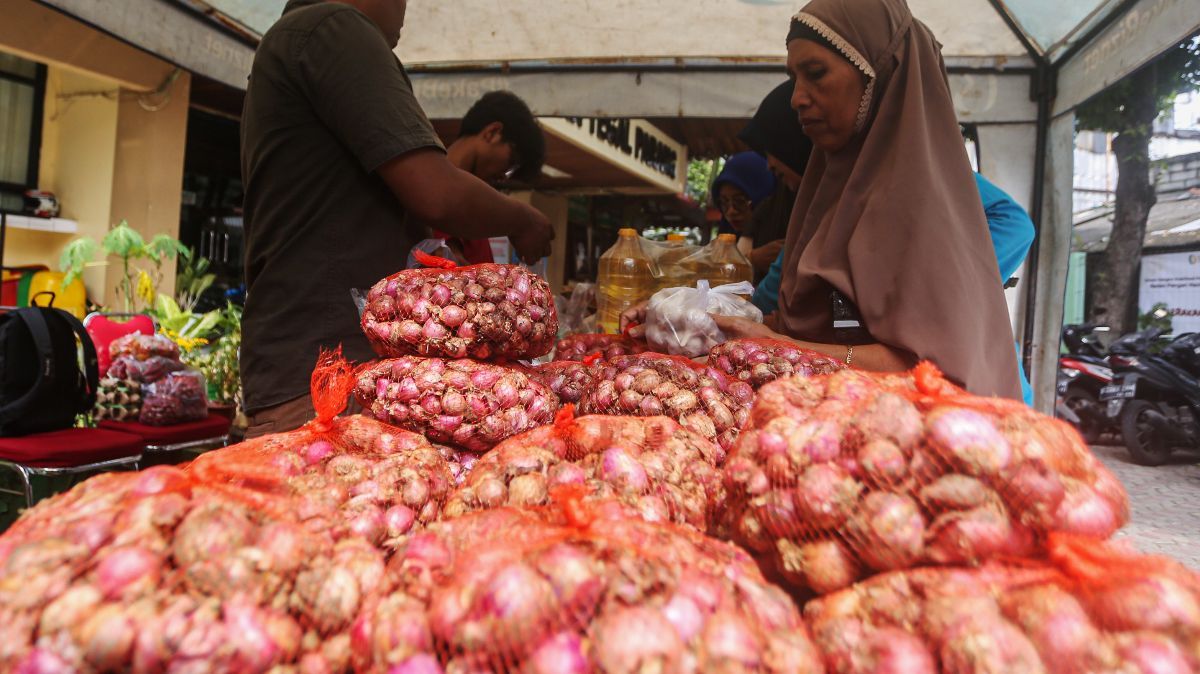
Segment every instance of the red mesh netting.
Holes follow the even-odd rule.
[[[516,360],[540,357],[552,349],[559,327],[551,290],[544,279],[516,265],[484,264],[450,269],[433,268],[402,271],[378,282],[370,289],[362,319],[362,328],[376,352],[385,357],[413,354],[453,358],[502,359]]]
[[[604,416],[586,416],[575,419],[569,405],[560,412],[558,422],[508,439],[480,458],[465,484],[451,495],[442,511],[447,518],[477,510],[502,506],[546,506],[553,488],[573,485],[583,487],[590,498],[615,498],[648,521],[688,524],[704,532],[714,519],[713,512],[722,508],[724,488],[717,462],[723,452],[717,446],[665,417],[636,418]]]
[[[350,671],[350,625],[384,585],[386,551],[402,544],[425,523],[437,517],[454,479],[445,460],[423,437],[359,416],[338,418],[354,380],[350,366],[332,354],[319,363],[312,380],[318,419],[298,431],[270,436],[208,453],[184,468],[157,467],[135,474],[103,474],[32,508],[0,538],[0,670],[27,672],[94,671],[204,671],[267,672],[280,665],[294,665],[302,672]]]
[[[371,416],[396,426],[424,434],[432,441],[451,444],[473,451],[485,451],[503,439],[551,422],[559,406],[558,397],[533,377],[527,370],[464,359],[451,360],[408,356],[365,364],[357,373],[355,398]]]
[[[682,357],[651,353],[637,354],[595,364],[596,387],[580,399],[579,409],[582,414],[603,414],[641,416],[665,415],[727,449],[732,445],[749,414],[749,403],[753,400],[754,392],[748,384],[728,377],[722,373]]]
[[[355,662],[363,669],[368,662],[394,671],[515,672],[569,674],[592,672],[819,672],[823,670],[793,603],[783,592],[765,582],[745,552],[685,529],[621,517],[607,518],[605,504],[575,502],[539,510],[496,509],[437,524],[409,541],[389,562],[389,573],[398,585],[362,616],[352,631]]]
[[[621,356],[642,353],[648,351],[649,347],[645,342],[636,340],[623,335],[600,334],[576,334],[565,337],[557,343],[554,353],[554,361],[581,361],[588,355],[597,354],[604,359],[610,360]]]
[[[1015,564],[989,563],[979,568],[925,568],[884,574],[806,604],[805,615],[831,674],[866,672],[903,672],[914,674],[945,672],[1046,672],[1052,674],[1132,673],[1181,674],[1200,671],[1200,577],[1171,560],[1122,552],[1113,546],[1088,539],[1053,543],[1061,556],[1043,562],[1025,561]]]
[[[707,360],[710,366],[730,376],[749,383],[757,388],[783,377],[794,375],[810,376],[828,374],[847,367],[841,362],[814,351],[801,348],[790,342],[766,338],[729,340],[713,348]]]
[[[1058,531],[1107,538],[1127,520],[1127,499],[1121,486],[1068,426],[1013,401],[974,397],[947,383],[931,366],[923,365],[907,375],[878,376],[850,370],[813,378],[792,376],[761,388],[750,419],[725,467],[733,537],[754,550],[768,555],[793,586],[823,593],[843,588],[868,573],[902,569],[926,563],[969,564],[1000,556],[1023,556],[1039,551],[1047,532]]]
[[[587,392],[595,387],[597,371],[594,364],[598,358],[589,357],[584,362],[564,360],[546,363],[534,366],[530,369],[531,375],[555,393],[563,404],[574,404],[579,402]]]

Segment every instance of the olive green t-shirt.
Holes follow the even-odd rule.
[[[245,187],[246,281],[248,293],[243,323],[241,366],[246,408],[252,412],[303,396],[309,391],[310,374],[321,347],[343,346],[347,357],[361,362],[374,356],[361,330],[350,290],[369,288],[376,281],[403,268],[412,245],[426,236],[422,228],[410,222],[401,204],[374,171],[396,157],[420,148],[444,148],[415,98],[408,76],[379,29],[365,15],[349,5],[317,0],[290,0],[281,19],[265,34],[255,56],[244,105],[241,133],[242,171]]]

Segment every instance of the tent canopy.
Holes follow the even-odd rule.
[[[412,0],[399,52],[408,65],[522,61],[559,61],[612,62],[653,58],[780,59],[788,20],[801,4],[791,0],[629,0],[559,2],[529,1],[460,0],[450,3]],[[965,0],[911,0],[913,14],[929,25],[943,42],[950,57],[1019,57],[1027,54],[1022,37],[1034,52],[1052,61],[1064,54],[1073,44],[1122,4],[1119,0]],[[206,0],[212,8],[260,36],[280,15],[285,0]]]

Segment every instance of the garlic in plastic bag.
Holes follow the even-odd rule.
[[[660,290],[651,297],[647,307],[645,336],[652,350],[690,357],[704,356],[715,346],[727,340],[710,314],[744,318],[761,323],[764,315],[757,307],[742,297],[753,292],[752,284],[745,282],[726,284],[710,288],[708,281],[700,279],[695,287],[679,287]]]

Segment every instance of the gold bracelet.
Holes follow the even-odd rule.
[[[853,352],[853,345],[847,345],[847,351],[845,359],[845,365],[850,366],[852,362]]]

